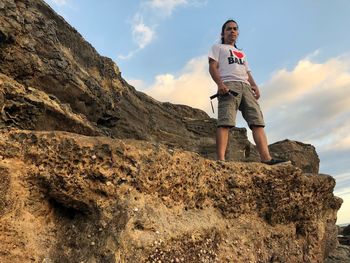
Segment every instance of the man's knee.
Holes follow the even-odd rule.
[[[252,131],[264,130],[264,127],[266,126],[262,125],[251,125],[249,126]]]
[[[229,129],[233,127],[234,126],[224,125],[221,125],[217,126],[217,129],[229,130]]]

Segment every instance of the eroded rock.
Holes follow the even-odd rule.
[[[14,243],[21,252],[21,257],[5,246],[1,246],[4,262],[19,259],[26,261],[32,257],[39,261],[47,254],[54,262],[60,259],[69,262],[73,258],[82,261],[94,260],[98,262],[148,262],[157,259],[204,262],[223,262],[232,260],[238,262],[268,262],[272,260],[283,262],[321,262],[336,245],[336,213],[342,201],[333,195],[334,180],[331,176],[304,175],[301,170],[292,165],[269,166],[258,163],[230,162],[223,164],[203,158],[196,154],[143,141],[110,139],[105,137],[91,137],[59,132],[30,132],[13,130],[1,134],[0,148],[4,158],[1,162],[1,169],[10,175],[10,186],[3,198],[4,212],[0,219],[2,228],[1,244]],[[24,222],[31,218],[31,227],[17,222]],[[22,245],[18,240],[27,240]],[[27,193],[18,197],[19,192]],[[11,210],[7,204],[13,203]]]

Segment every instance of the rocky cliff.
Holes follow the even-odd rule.
[[[291,159],[293,164],[270,167],[259,164],[256,149],[247,139],[246,130],[242,128],[231,129],[229,159],[235,161],[223,164],[213,162],[215,149],[215,121],[202,111],[187,106],[161,103],[138,91],[123,80],[119,69],[109,58],[101,57],[89,43],[46,4],[40,0],[27,1],[3,0],[0,4],[0,150],[0,262],[322,262],[336,246],[336,213],[342,201],[333,195],[334,178],[318,174],[319,159],[313,146],[287,140],[270,145],[272,155]]]
[[[335,225],[336,212],[341,202],[331,194],[335,183],[332,177],[324,175],[304,175],[300,169],[290,165],[268,166],[255,163],[234,162],[222,164],[203,158],[196,154],[143,141],[111,139],[106,137],[91,137],[61,132],[35,132],[12,130],[1,133],[0,147],[2,154],[0,165],[1,185],[1,252],[2,262],[40,262],[45,259],[55,262],[321,262],[336,245],[335,238],[337,229]]]

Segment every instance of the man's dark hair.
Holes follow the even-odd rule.
[[[224,24],[223,24],[221,32],[221,44],[224,44],[224,35],[223,37],[225,29],[225,28],[228,23],[233,22],[237,25],[238,28],[238,23],[234,20],[232,19],[227,20]],[[234,46],[234,47],[238,49],[235,43]]]

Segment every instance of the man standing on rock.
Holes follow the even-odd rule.
[[[228,142],[229,129],[235,125],[237,110],[241,111],[244,118],[247,122],[252,132],[262,163],[272,165],[284,162],[286,160],[273,159],[269,152],[267,138],[264,129],[265,124],[261,110],[257,101],[260,96],[260,92],[251,74],[249,66],[245,55],[241,50],[237,49],[236,42],[239,34],[238,25],[234,20],[228,20],[222,25],[221,36],[221,44],[217,44],[213,45],[209,53],[209,71],[212,78],[218,87],[218,119],[216,140],[218,160],[225,160],[225,154]]]

